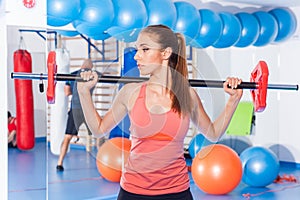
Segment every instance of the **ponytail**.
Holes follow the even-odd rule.
[[[173,102],[172,107],[175,110],[179,112],[179,114],[184,114],[184,115],[191,112],[191,101],[189,84],[188,79],[188,70],[186,56],[186,46],[185,39],[183,35],[179,33],[175,33],[176,36],[178,41],[178,52],[174,57],[176,56],[176,63],[174,67],[175,70],[172,70],[172,98]],[[171,57],[170,60],[172,59]]]
[[[191,102],[190,89],[188,79],[188,71],[186,57],[186,45],[184,36],[180,33],[175,33],[168,27],[164,25],[150,25],[141,31],[144,32],[155,35],[155,42],[161,45],[161,48],[164,49],[168,47],[172,48],[172,53],[169,59],[169,65],[172,79],[171,83],[171,87],[170,91],[172,103],[172,110],[179,113],[179,115],[184,114],[189,114],[191,111]]]

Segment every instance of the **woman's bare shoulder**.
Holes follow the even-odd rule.
[[[124,106],[125,104],[128,109],[130,109],[133,105],[138,96],[140,89],[143,84],[142,82],[138,83],[129,83],[124,85],[121,89],[118,94],[118,98],[120,102],[123,102]]]
[[[132,83],[128,83],[124,85],[124,89],[130,89],[128,90],[139,88],[146,82],[134,82]]]
[[[128,83],[123,86],[120,90],[118,95],[120,96],[120,94],[122,98],[126,98],[127,99],[131,98],[136,95],[137,95],[140,89],[143,84],[143,82],[138,82],[140,83]]]
[[[192,99],[196,98],[194,97],[197,96],[197,91],[194,89],[196,88],[190,87],[190,94]]]
[[[137,83],[128,83],[123,86],[120,91],[122,90],[122,92],[127,93],[131,93],[136,91],[140,89],[140,88],[143,84],[143,82],[139,82]]]

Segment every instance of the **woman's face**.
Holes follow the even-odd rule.
[[[11,117],[9,117],[8,120],[8,125],[10,123],[13,118]]]
[[[136,43],[136,47],[137,51],[135,56],[134,57],[134,58],[137,62],[138,67],[141,75],[150,75],[160,70],[164,60],[163,57],[163,51],[165,50],[162,50],[159,44],[153,41],[150,34],[146,33],[141,33],[138,38]]]

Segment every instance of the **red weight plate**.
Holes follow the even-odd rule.
[[[48,71],[48,78],[47,95],[47,102],[50,104],[54,104],[55,102],[55,92],[56,82],[54,78],[54,76],[57,72],[56,58],[56,54],[55,51],[50,51],[48,55],[47,65]]]
[[[259,61],[259,62],[253,71],[252,70],[250,81],[253,82],[257,83],[257,88],[250,91],[252,96],[253,101],[255,110],[255,112],[261,112],[265,110],[266,106],[266,102],[268,83],[268,78],[269,72],[268,67],[265,61]]]

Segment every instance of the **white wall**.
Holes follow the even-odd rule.
[[[6,20],[8,25],[11,25],[27,27],[46,27],[46,22],[47,24],[46,17],[46,5],[47,0],[36,0],[35,6],[32,8],[27,8],[23,5],[23,1],[19,0],[5,0],[7,1],[2,0],[6,3],[5,9],[6,13]]]
[[[299,104],[300,100],[300,96],[299,92],[288,93],[290,92],[282,92],[279,97],[279,134],[279,138],[280,144],[288,148],[295,157],[298,163],[300,159],[300,148],[298,142],[300,138],[299,124],[300,114],[300,108]],[[300,49],[300,40],[292,41],[281,47],[280,60],[279,70],[280,78],[280,82],[297,82],[299,85],[300,79],[299,80],[300,67],[300,59],[299,55]],[[287,155],[281,155],[283,160],[288,160]],[[282,154],[282,150],[280,153]]]

